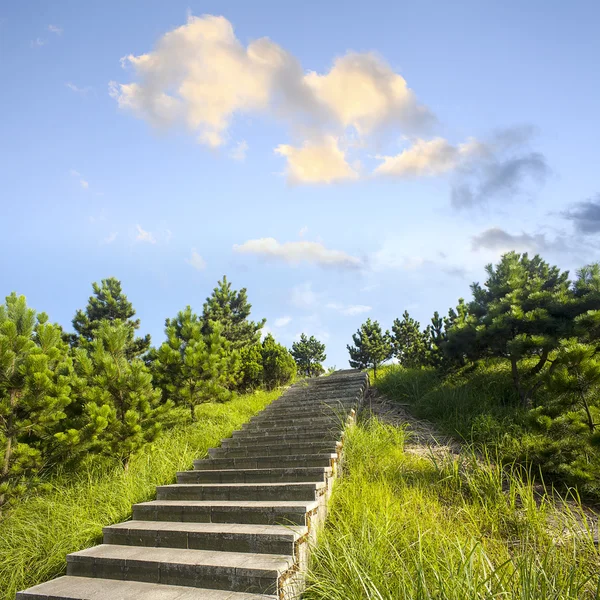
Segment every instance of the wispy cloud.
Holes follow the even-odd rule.
[[[237,143],[234,148],[230,151],[229,156],[233,159],[239,162],[243,162],[245,160],[247,151],[248,149],[248,145],[246,141],[242,140]]]
[[[80,187],[87,190],[89,187],[89,182],[77,171],[73,169],[70,170],[70,175],[74,178],[78,179],[79,181]]]
[[[372,310],[372,306],[362,305],[348,305],[337,303],[327,303],[326,308],[332,309],[336,311],[345,316],[354,316],[368,312]]]
[[[65,85],[67,88],[76,93],[83,95],[86,95],[93,90],[90,86],[83,87],[80,87],[68,81]]]
[[[60,36],[63,32],[63,28],[60,27],[55,25],[49,24],[47,28],[48,30],[49,31],[55,34]]]
[[[346,269],[358,269],[363,265],[361,260],[342,251],[329,249],[319,242],[300,241],[280,243],[273,238],[262,238],[247,241],[240,245],[234,245],[233,251],[242,254],[251,254],[292,264],[297,264],[304,262],[325,267],[334,267]]]
[[[317,305],[320,295],[313,291],[311,281],[296,285],[292,288],[290,296],[290,302],[294,307],[304,309],[309,309],[313,308]]]
[[[156,239],[152,233],[143,229],[138,223],[136,226],[137,231],[136,242],[144,242],[154,244],[156,243]]]
[[[284,316],[275,319],[274,324],[277,327],[284,327],[289,324],[292,320],[293,319],[289,316]]]
[[[103,239],[103,244],[112,244],[116,239],[118,235],[118,233],[116,232],[111,232],[107,237]]]
[[[39,37],[38,37],[30,42],[30,46],[33,48],[38,48],[43,46],[47,43],[46,42],[45,40]]]
[[[197,252],[195,248],[191,251],[191,257],[185,260],[190,265],[195,269],[199,271],[206,269],[206,262],[201,255]]]

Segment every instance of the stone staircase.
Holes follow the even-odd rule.
[[[329,376],[296,384],[222,443],[221,447],[209,450],[209,458],[195,461],[194,470],[178,473],[176,484],[157,487],[157,500],[134,505],[133,520],[103,528],[104,544],[67,555],[67,575],[18,593],[17,600],[290,600],[301,597],[309,545],[325,518],[333,481],[340,465],[344,427],[353,421],[356,409],[362,402],[368,383],[366,374],[355,371],[339,371]]]

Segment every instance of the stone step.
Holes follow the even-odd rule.
[[[300,426],[290,426],[288,427],[283,427],[258,431],[255,429],[240,429],[232,433],[232,439],[236,439],[252,437],[260,437],[266,439],[274,438],[280,435],[300,435],[309,433],[313,433],[317,436],[335,435],[337,440],[341,433],[338,426],[319,427],[319,428]]]
[[[267,436],[251,435],[244,437],[227,438],[221,441],[221,448],[239,447],[246,446],[265,446],[275,444],[295,444],[307,442],[326,442],[326,443],[338,441],[343,437],[341,433],[337,433],[334,431],[329,431],[324,434],[308,431],[294,435],[278,434],[276,430],[272,435]]]
[[[200,459],[194,461],[194,469],[201,470],[244,469],[259,469],[301,467],[331,467],[336,462],[338,457],[337,453],[325,453],[321,454],[301,454],[294,456],[271,456],[235,457]]]
[[[214,458],[227,457],[275,456],[287,456],[297,454],[311,454],[334,453],[341,449],[341,442],[334,441],[330,442],[307,442],[291,444],[273,444],[265,446],[259,446],[253,447],[249,446],[225,448],[215,448],[209,449],[209,456]]]
[[[307,417],[311,418],[328,417],[336,417],[341,420],[345,419],[352,410],[355,405],[353,404],[345,407],[337,405],[331,406],[320,405],[313,407],[301,407],[296,408],[287,406],[283,406],[269,411],[266,410],[261,413],[262,418],[302,418]]]
[[[278,417],[274,418],[266,416],[261,419],[248,422],[242,426],[242,430],[257,430],[272,429],[284,427],[294,426],[298,427],[303,426],[307,428],[336,428],[341,431],[347,423],[351,421],[351,417],[340,419],[336,417],[320,417],[284,418]]]
[[[247,483],[270,482],[324,481],[333,474],[332,467],[294,467],[292,468],[241,469],[197,470],[178,472],[177,477],[178,483]]]
[[[319,504],[315,501],[165,501],[156,500],[134,505],[133,510],[133,519],[150,521],[230,523],[244,524],[293,525],[309,526],[311,517],[316,514]]]
[[[225,590],[216,590],[133,581],[122,581],[100,578],[87,578],[68,576],[63,576],[18,593],[15,600],[278,600],[275,595],[250,594],[243,592],[233,592]]]
[[[289,482],[267,483],[232,483],[210,484],[175,484],[157,487],[157,500],[201,500],[208,501],[213,500],[238,501],[299,500],[307,501],[316,500],[326,489],[326,482]]]
[[[307,540],[308,528],[304,526],[295,526],[213,523],[179,523],[159,521],[129,521],[103,528],[103,544],[136,546],[182,548],[267,554],[285,554],[295,557],[297,545]]]
[[[292,556],[173,548],[158,548],[112,545],[102,544],[97,546],[71,554],[67,556],[67,574],[73,576],[137,581],[260,594],[276,595],[282,590],[286,578],[293,569],[294,561]]]

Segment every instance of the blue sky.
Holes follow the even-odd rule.
[[[51,2],[5,2],[0,9],[0,160],[2,221],[0,281],[4,296],[13,290],[26,295],[31,305],[67,327],[76,309],[85,305],[93,282],[112,275],[120,278],[142,321],[142,329],[160,343],[165,319],[189,304],[198,310],[223,273],[238,287],[247,287],[255,318],[265,317],[278,340],[289,346],[300,332],[317,335],[327,344],[327,365],[345,366],[351,335],[368,316],[387,326],[406,309],[424,324],[435,310],[444,313],[483,276],[483,266],[510,249],[540,253],[548,260],[570,270],[597,260],[600,219],[598,73],[600,5],[596,2],[329,2],[205,1]]]

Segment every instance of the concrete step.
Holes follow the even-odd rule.
[[[271,429],[294,426],[298,427],[302,426],[306,428],[336,428],[341,431],[349,421],[350,422],[352,418],[344,418],[340,419],[336,417],[307,417],[297,418],[277,417],[273,418],[267,415],[261,419],[248,422],[242,426],[242,430],[260,430]]]
[[[223,590],[216,590],[132,581],[122,581],[100,578],[87,578],[68,576],[63,576],[18,593],[15,600],[278,600],[275,595],[250,594],[242,592],[234,592]]]
[[[294,435],[279,434],[275,431],[272,435],[267,436],[251,435],[244,437],[227,438],[221,441],[221,447],[224,448],[250,446],[264,446],[276,444],[297,444],[307,442],[326,442],[326,443],[338,441],[342,438],[342,434],[331,431],[321,434],[308,431]]]
[[[340,428],[336,425],[316,428],[309,426],[292,426],[268,429],[258,431],[255,429],[242,429],[232,432],[232,438],[235,439],[253,437],[259,437],[267,439],[276,437],[280,435],[299,435],[308,433],[312,433],[323,438],[328,435],[333,435],[337,436],[341,435]]]
[[[244,524],[163,522],[159,521],[129,521],[103,528],[103,544],[154,547],[213,550],[225,552],[241,552],[267,554],[283,554],[295,556],[297,545],[307,541],[308,528],[304,526],[293,526]]]
[[[230,523],[244,524],[293,525],[309,526],[311,517],[316,514],[319,504],[315,501],[165,501],[156,500],[134,505],[133,510],[133,519],[150,521]]]
[[[286,456],[297,454],[311,454],[334,453],[341,449],[341,442],[332,441],[330,442],[310,442],[290,444],[272,444],[265,446],[259,446],[253,447],[249,446],[225,448],[217,448],[209,449],[209,456],[214,458],[227,457],[275,456]]]
[[[353,409],[355,405],[353,404],[347,407],[337,405],[333,406],[326,406],[320,405],[313,407],[301,407],[295,408],[287,406],[283,406],[279,408],[268,411],[266,410],[261,413],[262,418],[302,418],[308,417],[313,418],[325,417],[330,418],[337,418],[343,421]],[[251,420],[257,420],[258,416]]]
[[[279,482],[324,481],[331,476],[333,471],[331,467],[295,467],[289,468],[245,469],[196,470],[178,472],[177,477],[178,483],[244,483]]]
[[[292,556],[173,548],[153,548],[102,544],[67,556],[67,575],[82,577],[98,577],[106,579],[128,580],[211,589],[217,589],[258,594],[278,594],[282,588],[286,577],[293,568],[294,560]]]
[[[332,467],[338,458],[338,453],[325,453],[321,454],[299,454],[295,456],[265,456],[213,458],[194,460],[194,469],[201,470],[242,469],[258,469],[304,467]]]
[[[157,500],[202,500],[206,501],[215,500],[238,501],[298,500],[307,501],[316,500],[326,489],[326,482],[289,482],[267,483],[233,483],[211,484],[175,484],[157,487]]]

